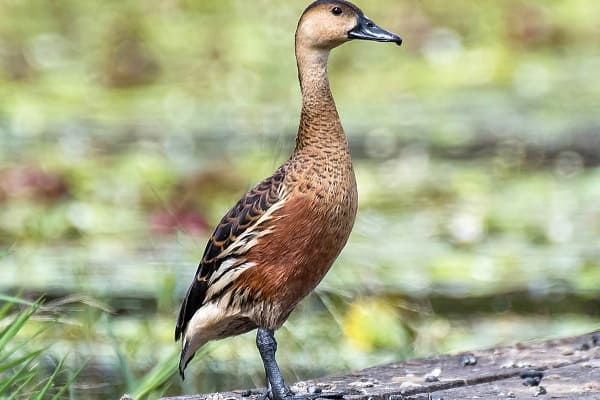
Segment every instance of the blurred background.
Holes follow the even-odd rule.
[[[214,225],[242,193],[281,164],[293,149],[300,104],[292,41],[298,17],[308,2],[277,0],[178,0],[76,1],[0,0],[0,293],[33,300],[45,295],[47,306],[29,322],[24,334],[37,334],[34,341],[48,347],[41,362],[53,363],[65,355],[68,369],[84,368],[70,390],[71,398],[115,398],[151,382],[150,396],[263,386],[263,372],[252,333],[206,346],[190,366],[185,384],[174,374],[179,344],[172,341],[176,313]],[[403,36],[404,46],[355,42],[334,50],[330,64],[331,86],[352,148],[360,195],[359,215],[347,247],[318,289],[298,307],[278,334],[280,363],[288,381],[341,373],[393,360],[583,333],[600,327],[600,29],[600,5],[594,0],[525,1],[361,0],[359,4],[376,23]]]

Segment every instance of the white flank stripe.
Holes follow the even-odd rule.
[[[272,232],[270,229],[264,230],[259,229],[261,224],[271,219],[273,213],[282,207],[285,201],[284,197],[271,206],[253,225],[249,227],[232,243],[217,256],[218,260],[234,254],[242,254],[248,251],[257,242],[253,242],[253,240]],[[249,245],[252,241],[252,245]]]
[[[205,297],[209,299],[222,290],[230,283],[237,279],[242,272],[257,264],[250,261],[234,266],[238,262],[243,259],[244,255],[254,246],[258,243],[258,239],[273,232],[271,228],[261,228],[261,224],[271,219],[273,213],[282,207],[285,201],[283,196],[279,201],[275,202],[256,222],[249,227],[240,235],[225,249],[217,256],[217,260],[222,260],[218,268],[212,275],[209,280],[209,286]],[[279,191],[283,194],[283,189]]]
[[[221,273],[218,279],[212,280],[211,278],[211,282],[206,293],[206,298],[209,299],[220,291],[233,281],[242,273],[247,269],[257,264],[253,262],[247,262],[234,268],[228,270]]]

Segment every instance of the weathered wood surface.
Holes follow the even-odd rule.
[[[536,398],[545,399],[586,400],[591,399],[600,400],[600,331],[581,336],[537,343],[521,343],[511,346],[454,355],[444,355],[373,367],[342,376],[322,378],[298,383],[292,386],[293,391],[306,393],[309,388],[320,387],[324,392],[331,391],[342,392],[344,400],[452,400],[475,399],[529,399]],[[165,400],[256,400],[262,392],[258,390],[163,398]],[[541,371],[543,376],[538,386],[525,386],[527,379],[520,377],[525,373]]]

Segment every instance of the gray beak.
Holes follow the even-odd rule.
[[[402,45],[402,38],[399,36],[383,29],[378,26],[372,21],[363,15],[358,16],[358,22],[357,26],[348,32],[348,37],[352,39],[369,40],[381,42],[393,42],[398,45]]]

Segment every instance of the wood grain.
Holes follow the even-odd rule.
[[[325,390],[344,392],[344,400],[442,400],[485,399],[561,399],[565,400],[590,399],[600,400],[600,330],[586,335],[534,343],[519,343],[509,346],[450,355],[444,355],[377,366],[341,376],[329,377],[293,384],[292,389],[300,392],[305,391],[311,386],[318,386]],[[241,391],[164,398],[161,400],[256,400],[261,390],[252,390],[250,395]],[[520,374],[530,370],[540,370],[544,375],[539,386],[525,386]],[[436,375],[435,369],[439,369],[438,381],[426,382],[426,375]],[[466,354],[475,356],[476,365],[464,365],[470,357],[464,358]],[[546,394],[536,394],[545,390]]]

